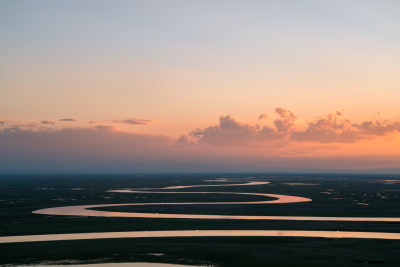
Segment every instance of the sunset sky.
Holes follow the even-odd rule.
[[[0,8],[0,172],[233,172],[237,171],[256,172],[363,170],[400,167],[400,2],[395,0],[283,1],[193,1],[183,0],[103,1],[99,0],[71,1],[23,1],[1,0]]]

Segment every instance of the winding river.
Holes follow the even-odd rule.
[[[104,211],[94,210],[97,208],[123,206],[173,205],[237,205],[260,204],[272,204],[289,203],[308,202],[313,200],[304,197],[274,194],[231,192],[193,192],[171,191],[170,190],[183,189],[196,187],[239,186],[248,186],[265,185],[270,182],[249,182],[240,184],[219,184],[205,185],[173,186],[162,188],[149,188],[114,190],[108,190],[107,192],[119,193],[168,194],[228,194],[262,196],[274,199],[271,200],[247,202],[212,202],[146,203],[104,204],[92,205],[84,205],[57,207],[37,210],[32,213],[47,215],[114,217],[161,218],[196,219],[255,220],[286,220],[309,221],[339,221],[400,222],[400,218],[378,217],[325,217],[303,216],[250,216],[234,215],[178,214],[140,213],[122,212]],[[17,236],[12,236],[0,237],[0,243],[30,242],[45,241],[73,240],[92,239],[127,238],[146,238],[177,237],[202,237],[245,236],[252,237],[259,236],[268,237],[266,236],[307,237],[340,238],[362,238],[393,239],[400,240],[400,233],[366,232],[319,231],[274,230],[177,230],[175,231],[140,231],[118,232],[88,233],[60,234]]]

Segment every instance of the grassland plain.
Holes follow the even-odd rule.
[[[311,198],[312,202],[265,205],[217,205],[125,206],[100,208],[104,210],[137,212],[243,215],[384,217],[400,217],[400,176],[380,175],[339,175],[317,174],[313,175],[243,174],[171,174],[161,175],[0,175],[0,236],[70,233],[159,230],[256,230],[331,230],[335,231],[400,232],[400,224],[392,222],[269,221],[161,219],[97,217],[59,216],[32,214],[34,210],[60,206],[92,204],[144,203],[157,202],[205,202],[258,201],[267,199],[258,196],[219,194],[167,194],[115,193],[106,191],[112,189],[135,188],[157,188],[170,186],[207,184],[214,183],[222,184],[230,182],[267,181],[271,184],[252,186],[224,187],[208,187],[207,192],[246,192],[291,195]],[[322,264],[328,266],[360,266],[364,264],[381,264],[385,266],[400,266],[400,260],[397,255],[400,250],[400,240],[378,240],[272,237],[186,237],[180,238],[124,239],[65,241],[5,244],[0,244],[0,264],[24,264],[73,260],[79,262],[159,262],[214,265],[219,266],[306,266]],[[206,191],[203,188],[187,188],[178,190],[184,192]]]

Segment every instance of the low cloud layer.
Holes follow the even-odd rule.
[[[103,165],[112,166],[116,167],[122,165],[126,168],[131,164],[137,167],[144,163],[148,164],[153,161],[156,162],[161,158],[166,158],[169,152],[165,152],[172,146],[173,142],[167,137],[160,135],[139,134],[129,133],[119,131],[116,127],[103,125],[98,125],[91,128],[65,128],[58,130],[35,130],[4,131],[0,132],[0,171],[7,168],[22,169],[27,167],[32,168],[54,168],[50,165],[59,166],[78,166],[83,169],[86,164],[90,165],[92,170],[95,165],[101,170]]]
[[[326,158],[322,157],[274,156],[269,153],[256,154],[238,150],[229,150],[213,147],[206,149],[196,146],[177,147],[174,140],[166,136],[158,135],[138,134],[122,132],[115,127],[98,125],[92,128],[69,128],[53,131],[39,131],[23,130],[15,132],[9,131],[0,132],[0,172],[27,172],[31,173],[40,172],[92,172],[96,173],[109,172],[117,173],[122,172],[234,172],[241,171],[245,172],[304,171],[322,171],[338,169],[377,168],[388,166],[397,168],[400,156],[374,157],[334,157]],[[248,136],[248,132],[244,131],[244,136]]]
[[[254,123],[241,122],[229,115],[220,117],[218,124],[194,130],[178,139],[162,135],[142,134],[127,132],[113,125],[92,124],[88,127],[73,127],[69,124],[57,123],[55,127],[51,121],[45,120],[39,123],[0,120],[0,172],[46,171],[135,172],[158,172],[169,171],[173,172],[210,171],[290,171],[320,169],[399,168],[398,138],[394,143],[379,143],[388,149],[377,154],[376,147],[370,145],[367,150],[356,150],[366,145],[363,141],[400,132],[400,122],[375,120],[359,122],[353,122],[345,118],[341,112],[337,112],[305,122],[292,112],[278,107],[274,113],[262,118]],[[349,148],[353,153],[351,157],[340,149]]]

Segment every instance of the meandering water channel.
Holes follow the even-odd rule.
[[[272,200],[247,202],[198,202],[140,203],[104,204],[56,207],[37,210],[32,213],[38,214],[51,215],[84,216],[111,217],[163,218],[196,219],[218,219],[241,220],[289,220],[312,221],[351,221],[400,222],[400,218],[378,217],[327,217],[305,216],[258,216],[224,215],[187,214],[132,213],[128,212],[99,211],[95,208],[123,206],[169,205],[237,205],[260,204],[270,204],[308,202],[313,200],[304,197],[274,194],[231,192],[193,192],[169,191],[173,189],[181,189],[197,187],[238,186],[252,186],[268,184],[270,182],[250,182],[239,184],[220,184],[204,185],[174,186],[162,188],[147,188],[115,190],[108,190],[108,192],[120,193],[167,194],[228,194],[262,196],[273,198]],[[337,238],[362,238],[395,239],[400,240],[400,233],[364,232],[320,231],[273,230],[177,230],[175,231],[140,231],[118,232],[88,233],[15,236],[0,237],[0,243],[30,242],[47,241],[72,240],[93,239],[124,238],[150,238],[173,237],[201,237],[236,236],[247,236],[251,237],[260,236],[310,237]]]

